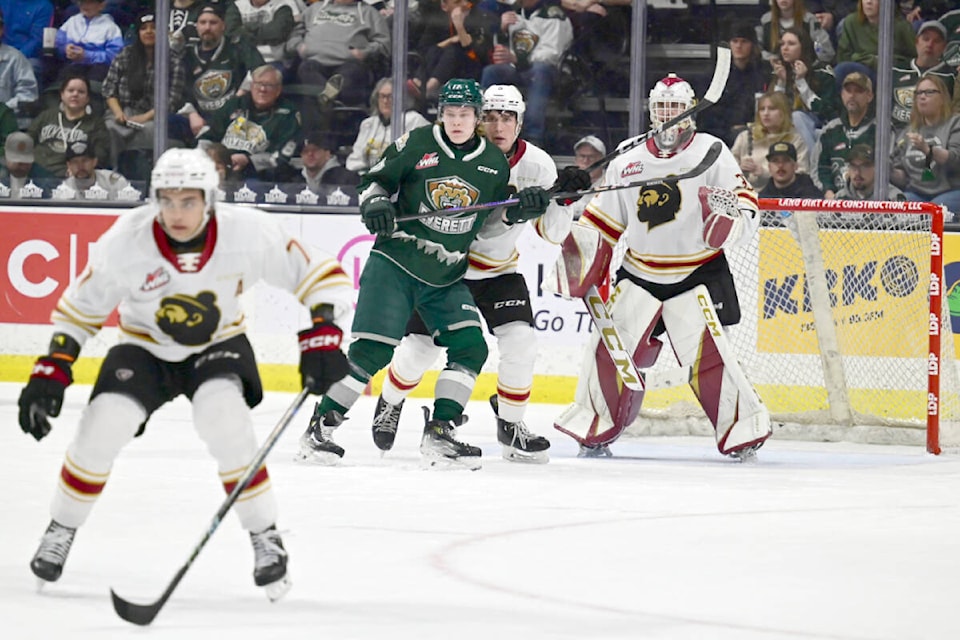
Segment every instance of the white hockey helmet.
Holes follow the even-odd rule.
[[[511,112],[516,114],[517,122],[517,131],[518,135],[522,124],[525,111],[525,103],[521,92],[513,85],[492,85],[486,89],[483,95],[483,111],[498,111]]]
[[[692,107],[696,104],[696,96],[690,84],[675,74],[671,73],[656,83],[650,92],[648,103],[651,123],[654,128],[659,126]],[[655,135],[654,139],[660,149],[666,151],[672,151],[690,138],[695,130],[695,122],[691,116]]]
[[[159,189],[200,189],[204,195],[205,212],[204,220],[198,231],[204,228],[212,213],[216,201],[219,177],[215,164],[203,149],[192,149],[174,148],[164,152],[158,159],[151,172],[150,195],[154,202],[159,202]]]

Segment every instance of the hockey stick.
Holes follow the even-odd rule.
[[[627,183],[603,185],[588,190],[550,193],[551,198],[571,199],[593,194],[624,189],[641,187],[669,182],[674,182],[699,176],[713,165],[721,153],[723,147],[721,142],[714,142],[697,165],[686,172],[661,178],[642,180]],[[471,205],[464,207],[435,210],[396,218],[397,223],[439,216],[445,217],[500,207],[507,207],[519,204],[519,199],[515,198],[505,200]]]
[[[730,72],[731,52],[729,48],[723,47],[717,47],[717,60],[713,76],[710,84],[702,99],[693,106],[680,114],[634,138],[626,140],[620,143],[615,150],[587,167],[585,171],[589,173],[604,166],[620,155],[644,143],[650,138],[691,117],[708,107],[718,102],[723,93]]]
[[[237,484],[221,505],[198,543],[191,552],[186,562],[174,576],[159,599],[151,604],[136,604],[123,599],[111,588],[111,595],[115,611],[123,619],[134,624],[145,626],[150,624],[158,614],[230,509],[258,471],[263,462],[310,393],[306,386],[295,398],[256,454]]]

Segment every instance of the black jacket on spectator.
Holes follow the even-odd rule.
[[[795,175],[795,181],[790,185],[782,189],[777,188],[771,179],[758,195],[762,198],[823,198],[824,194],[814,183],[808,174],[798,174]]]
[[[743,128],[754,120],[757,94],[765,92],[770,71],[763,62],[758,59],[742,70],[732,64],[726,85],[718,103],[704,111],[698,118],[698,129],[720,137],[728,146],[732,146],[736,137]]]

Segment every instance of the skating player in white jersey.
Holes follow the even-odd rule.
[[[261,280],[294,294],[312,313],[313,327],[300,333],[302,383],[319,394],[347,372],[346,355],[339,349],[342,333],[338,325],[351,308],[353,287],[337,260],[310,249],[286,233],[276,219],[261,211],[215,202],[219,176],[211,159],[201,150],[172,149],[160,156],[151,175],[151,203],[122,214],[92,248],[86,269],[64,293],[52,315],[54,333],[48,354],[38,359],[19,400],[19,421],[23,430],[40,441],[51,429],[49,418],[60,414],[65,389],[72,381],[71,367],[86,340],[97,333],[118,304],[120,341],[108,351],[65,458],[51,509],[52,519],[29,566],[37,577],[46,582],[58,581],[78,527],[84,523],[106,483],[114,461],[121,449],[144,430],[152,412],[182,393],[191,399],[195,428],[217,463],[224,490],[230,494],[258,450],[250,409],[261,401],[263,392],[252,349],[246,337],[239,294]],[[277,507],[265,464],[233,504],[243,528],[249,531],[255,555],[254,581],[274,600],[289,589],[286,552],[276,527]]]
[[[518,270],[517,241],[526,225],[508,225],[498,216],[491,216],[470,248],[469,265],[465,280],[489,329],[497,337],[499,356],[497,394],[489,398],[497,417],[497,435],[507,461],[546,462],[549,440],[531,433],[522,422],[532,387],[536,354],[536,340],[529,294],[525,280]],[[559,176],[552,158],[546,152],[518,137],[522,126],[525,106],[521,93],[514,85],[492,85],[483,94],[483,134],[506,155],[510,166],[510,185],[518,191],[531,187],[558,187],[558,191],[575,191],[590,186],[590,175],[574,167],[566,167]],[[393,444],[404,399],[435,361],[442,349],[434,343],[420,318],[415,314],[407,328],[408,333],[394,353],[378,403],[372,428],[374,441],[381,450],[389,450]],[[537,234],[548,243],[558,244],[568,235],[574,212],[571,202],[551,202],[544,215],[530,222]]]
[[[666,334],[681,365],[692,367],[691,386],[716,430],[717,446],[721,453],[743,457],[751,454],[770,434],[769,414],[740,368],[719,325],[728,326],[740,321],[739,303],[724,250],[751,241],[759,227],[758,199],[729,150],[724,146],[714,164],[698,176],[671,182],[668,177],[688,172],[699,164],[718,139],[708,134],[696,132],[694,120],[687,118],[613,159],[606,169],[604,183],[608,185],[663,178],[664,183],[602,192],[594,197],[572,231],[579,244],[573,255],[592,255],[598,241],[613,247],[625,234],[627,248],[608,307],[627,352],[641,370],[654,364],[663,342],[653,336]],[[609,455],[609,446],[636,417],[644,394],[621,385],[616,368],[594,331],[587,348],[574,402],[556,421],[556,427],[579,441],[584,455]],[[688,110],[696,101],[690,84],[672,74],[656,83],[649,96],[650,117],[655,128]],[[571,293],[580,283],[551,278],[546,285],[574,298],[583,292]],[[565,243],[565,257],[572,257]],[[621,143],[622,150],[633,141]]]

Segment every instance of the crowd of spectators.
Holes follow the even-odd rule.
[[[397,90],[390,81],[393,2],[361,0],[171,0],[169,17],[158,19],[149,0],[0,0],[0,147],[6,156],[0,173],[0,193],[53,197],[136,198],[149,177],[156,126],[164,126],[170,146],[204,147],[222,170],[222,192],[231,200],[270,195],[276,202],[308,202],[315,196],[333,202],[355,203],[353,187],[390,144],[393,99],[405,98],[404,132],[434,120],[438,87],[453,77],[475,78],[483,86],[512,83],[522,91],[527,105],[523,137],[558,155],[594,154],[619,141],[589,135],[571,149],[550,147],[547,115],[571,56],[590,62],[584,69],[615,79],[625,63],[620,35],[629,23],[630,0],[420,0],[408,3],[408,82]],[[960,210],[960,133],[954,133],[960,106],[960,11],[939,0],[770,0],[761,16],[721,24],[733,56],[730,77],[720,102],[700,115],[698,127],[722,138],[733,150],[747,178],[759,189],[807,188],[807,180],[827,198],[863,194],[866,169],[880,153],[894,160],[890,194],[911,199],[935,199]],[[876,72],[879,25],[884,10],[894,13],[893,149],[876,150]],[[165,33],[169,36],[167,123],[156,123],[154,42]]]

